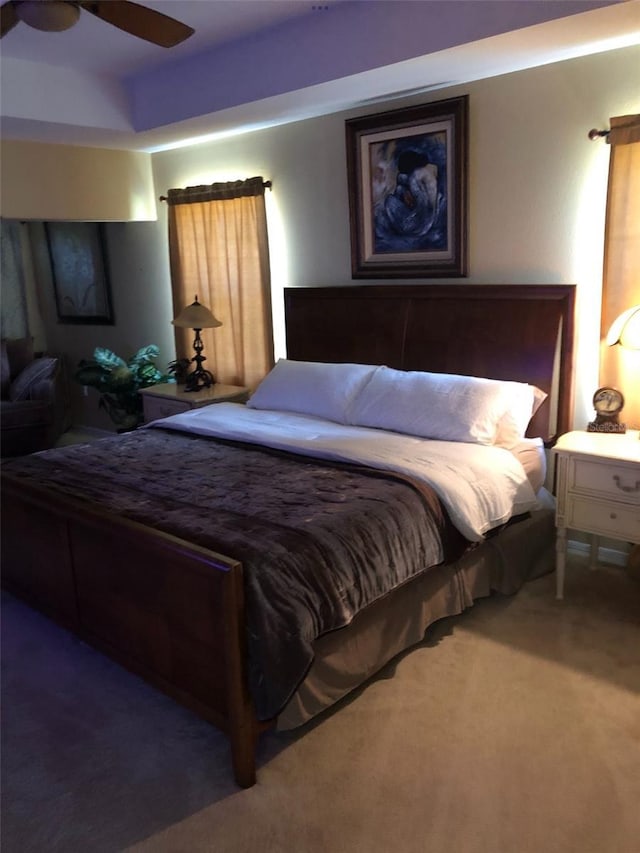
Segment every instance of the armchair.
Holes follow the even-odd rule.
[[[62,359],[40,355],[34,355],[32,338],[1,340],[0,367],[0,456],[5,457],[19,456],[52,447],[60,435],[67,427],[68,407]]]

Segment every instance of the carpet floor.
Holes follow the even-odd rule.
[[[2,853],[245,853],[593,853],[640,853],[640,585],[619,568],[602,567],[590,572],[580,556],[570,559],[564,602],[555,601],[551,574],[530,583],[514,597],[491,596],[461,615],[435,624],[419,647],[393,661],[373,680],[319,720],[297,732],[266,734],[259,747],[258,784],[246,791],[233,784],[226,738],[208,725],[8,595],[2,602]]]

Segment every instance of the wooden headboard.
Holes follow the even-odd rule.
[[[372,285],[284,289],[287,357],[294,360],[382,364],[399,369],[470,375],[532,383],[550,395],[532,421],[527,434],[543,437],[548,443],[571,426],[575,285],[463,285]]]

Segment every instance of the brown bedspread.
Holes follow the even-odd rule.
[[[44,486],[86,499],[113,513],[138,521],[242,561],[246,600],[250,688],[260,719],[270,719],[284,707],[312,664],[314,639],[348,624],[356,613],[411,577],[435,565],[458,556],[466,544],[452,526],[437,496],[429,489],[389,473],[307,458],[249,445],[242,445],[156,429],[142,430],[86,445],[71,446],[5,462],[2,469]]]

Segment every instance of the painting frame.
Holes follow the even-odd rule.
[[[108,265],[106,257],[106,244],[104,222],[57,221],[44,223],[57,313],[59,323],[74,324],[113,325],[114,321]]]
[[[349,200],[352,278],[439,278],[466,277],[468,273],[468,155],[469,95],[346,120],[347,175]]]

